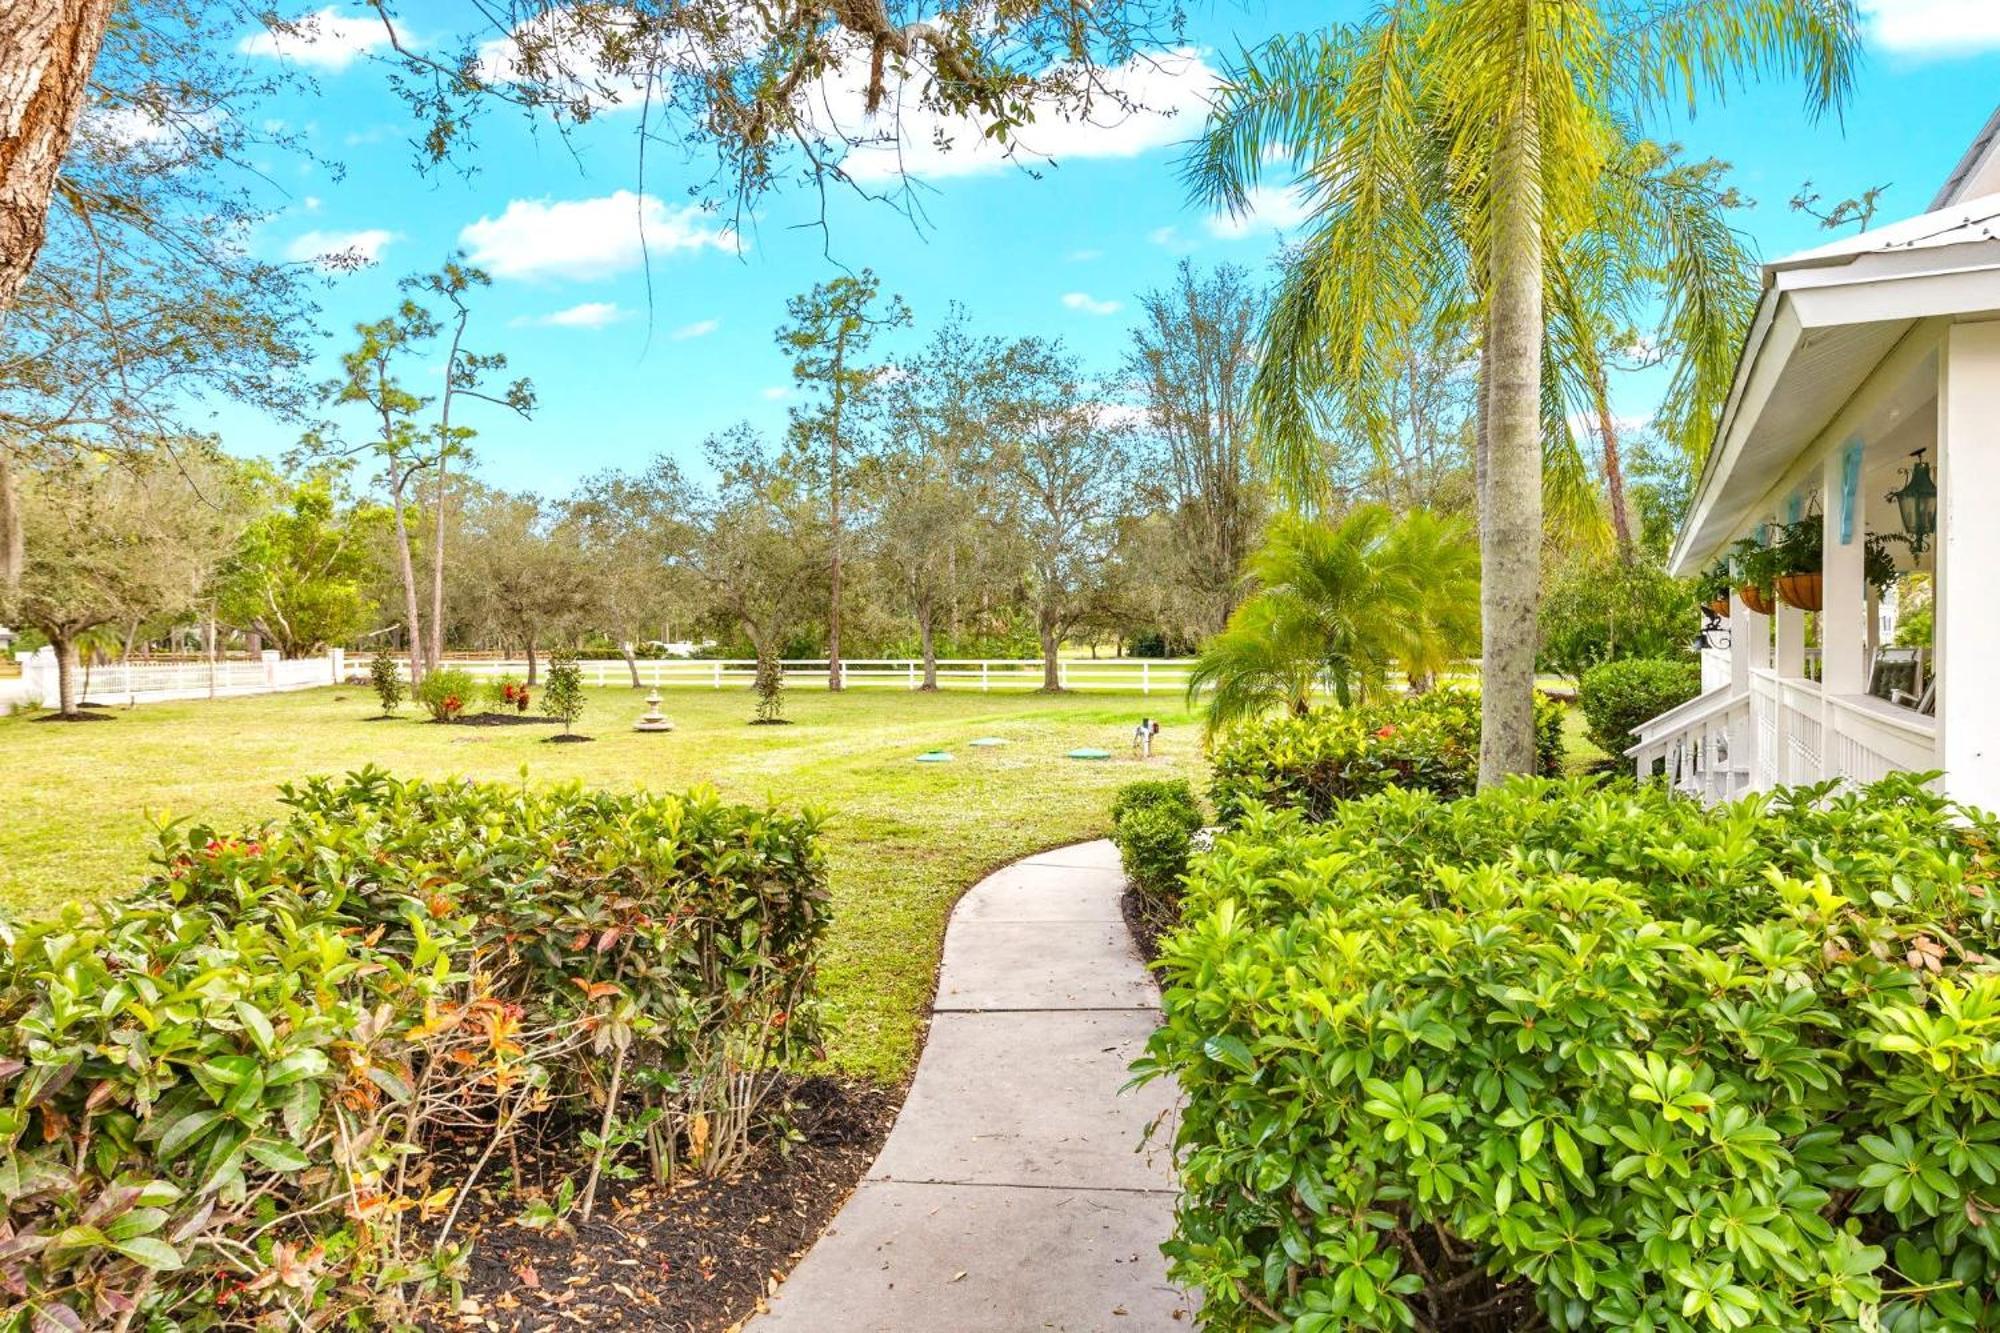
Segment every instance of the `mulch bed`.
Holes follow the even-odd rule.
[[[1121,896],[1121,908],[1126,923],[1145,962],[1150,966],[1159,957],[1160,941],[1175,925],[1167,910],[1129,886]]]
[[[64,714],[60,712],[50,712],[35,718],[33,721],[47,723],[70,723],[111,721],[116,719],[110,714],[103,712],[81,711],[74,714]],[[83,705],[85,709],[102,707],[100,705]]]
[[[425,1325],[434,1330],[644,1329],[672,1333],[723,1333],[757,1312],[771,1288],[808,1250],[874,1160],[902,1101],[902,1090],[814,1075],[793,1088],[794,1120],[801,1138],[783,1155],[773,1147],[734,1177],[711,1181],[691,1176],[663,1190],[644,1179],[604,1182],[595,1218],[565,1233],[518,1225],[524,1202],[501,1185],[503,1171],[477,1189],[458,1225],[460,1233],[475,1239],[463,1301],[457,1313]],[[547,1186],[586,1167],[572,1139],[523,1154],[522,1175]]]
[[[489,711],[480,713],[462,716],[451,725],[478,727],[551,726],[561,725],[557,719],[539,715]]]
[[[566,733],[545,738],[545,743],[567,744],[584,743],[592,742],[595,738],[589,736]]]

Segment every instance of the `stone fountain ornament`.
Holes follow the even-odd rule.
[[[656,687],[647,695],[648,710],[634,726],[635,730],[641,732],[671,732],[674,728],[674,724],[660,712],[661,696]]]

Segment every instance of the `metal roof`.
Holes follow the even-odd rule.
[[[1992,161],[1996,148],[2000,148],[2000,108],[1996,108],[1979,134],[1965,152],[1930,205],[1933,212],[1958,201],[1966,191],[1970,180],[1980,174],[1980,169]]]

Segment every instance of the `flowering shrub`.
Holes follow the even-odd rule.
[[[439,667],[426,673],[412,691],[412,696],[429,714],[434,721],[447,722],[456,720],[463,712],[466,702],[476,696],[477,685],[470,673],[463,668]]]
[[[489,707],[496,709],[512,708],[519,712],[525,712],[530,698],[530,692],[526,686],[509,674],[503,674],[485,683],[484,698]]]
[[[708,789],[677,798],[398,780],[371,770],[285,789],[286,818],[239,839],[185,826],[162,833],[159,873],[132,899],[5,931],[0,970],[0,1276],[24,1327],[179,1326],[331,1324],[348,1307],[357,1327],[408,1323],[428,1288],[463,1260],[450,1227],[483,1162],[430,1152],[441,1132],[477,1133],[496,1149],[521,1132],[564,1135],[583,1145],[640,1141],[659,1176],[680,1168],[728,1170],[768,1122],[775,1069],[815,1041],[814,972],[826,901],[816,817],[725,805]],[[601,1161],[578,1159],[587,1201]]]
[[[1210,1328],[1361,1329],[1926,1330],[2000,1327],[2000,950],[1994,822],[1897,777],[1858,794],[1811,787],[1709,810],[1656,789],[1522,780],[1454,803],[1400,790],[1341,805],[1316,827],[1296,812],[1252,809],[1190,871],[1182,927],[1164,946],[1165,1018],[1140,1072],[1179,1079],[1182,1200],[1170,1255],[1176,1279],[1201,1289]]]
[[[1302,717],[1280,716],[1249,723],[1234,730],[1214,754],[1211,797],[1221,824],[1237,823],[1250,803],[1297,806],[1312,819],[1325,818],[1337,802],[1393,787],[1415,788],[1448,797],[1469,794],[1477,784],[1481,701],[1469,690],[1442,689],[1348,710],[1322,709]],[[1535,707],[1538,772],[1553,776],[1562,770],[1563,748],[1561,707],[1538,694]]]

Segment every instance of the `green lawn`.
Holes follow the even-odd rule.
[[[112,722],[72,725],[0,718],[9,792],[0,805],[0,909],[19,915],[119,892],[145,872],[153,817],[195,817],[227,827],[271,815],[282,780],[376,763],[403,775],[466,775],[485,779],[580,780],[607,786],[675,790],[710,782],[734,799],[817,805],[834,816],[827,835],[836,915],[823,974],[833,1024],[828,1058],[846,1072],[893,1080],[910,1072],[931,990],[946,917],[959,894],[987,871],[1040,849],[1103,835],[1112,791],[1140,775],[1198,774],[1198,727],[1171,698],[855,691],[839,696],[803,690],[788,694],[789,727],[750,727],[747,691],[669,690],[663,707],[680,729],[669,735],[640,735],[628,729],[645,705],[632,690],[592,690],[581,730],[599,737],[591,745],[545,745],[548,729],[447,727],[424,722],[408,708],[398,720],[376,721],[371,695],[353,688],[247,699],[151,705],[112,712]],[[1161,754],[1148,768],[1126,757],[1135,720],[1146,713],[1162,718]],[[1114,752],[1111,762],[1068,761],[1065,751],[1090,744]],[[937,745],[954,750],[953,764],[916,764],[913,756]],[[964,742],[989,733],[1011,743],[990,751]]]

